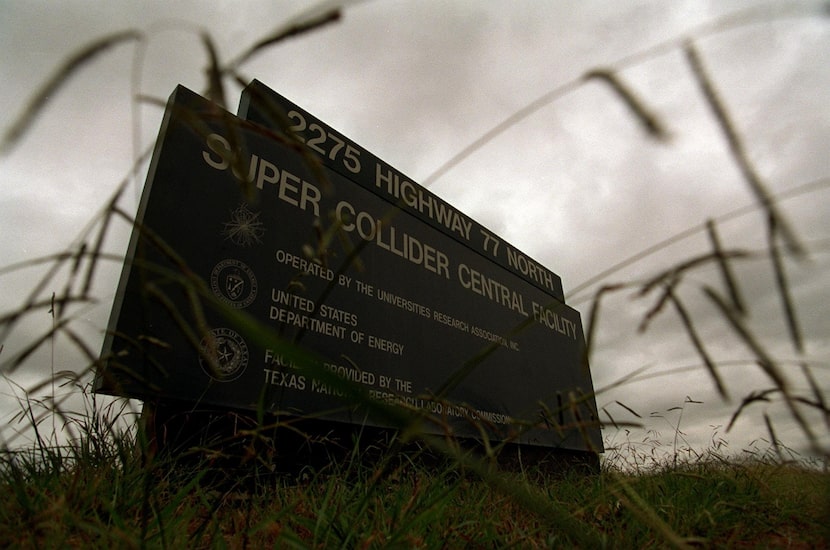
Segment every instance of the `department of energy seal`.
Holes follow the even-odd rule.
[[[227,328],[212,329],[210,334],[201,340],[202,353],[199,358],[200,365],[206,374],[217,381],[224,382],[235,380],[245,371],[249,361],[249,352],[245,340],[234,330]]]
[[[216,265],[211,272],[210,285],[214,294],[231,307],[241,309],[251,304],[257,295],[257,280],[252,270],[243,262],[233,259],[225,259]]]

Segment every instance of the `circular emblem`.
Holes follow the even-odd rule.
[[[236,331],[226,328],[211,329],[210,334],[201,340],[202,354],[199,359],[200,364],[204,372],[212,378],[221,382],[226,382],[234,380],[242,374],[248,365],[249,353],[246,342]]]
[[[212,270],[210,280],[211,289],[217,297],[234,308],[244,308],[251,304],[257,295],[257,280],[252,270],[243,262],[233,259],[225,259],[216,265]]]

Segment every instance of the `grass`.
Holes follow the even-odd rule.
[[[464,453],[437,455],[424,446],[410,445],[403,452],[395,440],[368,444],[358,438],[339,459],[281,474],[266,473],[240,458],[234,467],[217,468],[216,455],[202,451],[186,453],[175,461],[163,454],[149,455],[138,427],[120,431],[108,428],[113,408],[76,417],[77,437],[62,446],[42,441],[27,448],[0,452],[0,544],[4,547],[234,548],[289,547],[307,548],[606,547],[774,547],[815,548],[830,545],[830,473],[803,463],[781,462],[773,452],[728,458],[723,445],[695,455],[681,450],[657,464],[649,454],[624,445],[608,448],[600,473],[588,476],[573,470],[553,471],[525,462],[523,468],[501,469]]]

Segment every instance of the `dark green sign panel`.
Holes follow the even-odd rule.
[[[564,304],[558,277],[305,111],[255,81],[244,94],[239,118],[179,86],[171,97],[155,151],[112,316],[96,386],[99,391],[147,399],[165,399],[294,415],[312,415],[335,421],[385,426],[387,421],[350,402],[330,380],[302,367],[282,343],[289,342],[319,358],[324,370],[350,380],[374,399],[432,415],[425,429],[478,438],[482,427],[495,439],[580,450],[601,450],[590,371],[584,361],[584,339],[579,313]],[[251,322],[266,330],[252,330]]]

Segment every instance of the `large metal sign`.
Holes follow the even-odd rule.
[[[579,313],[564,304],[560,278],[341,134],[256,81],[244,92],[238,118],[180,86],[171,96],[150,169],[110,323],[96,386],[99,391],[147,399],[165,399],[382,426],[388,422],[354,401],[342,387],[303,367],[291,350],[294,345],[318,358],[325,371],[349,380],[372,399],[431,415],[424,429],[470,437],[482,435],[536,445],[595,451],[601,449],[590,373],[584,359],[584,339]]]

